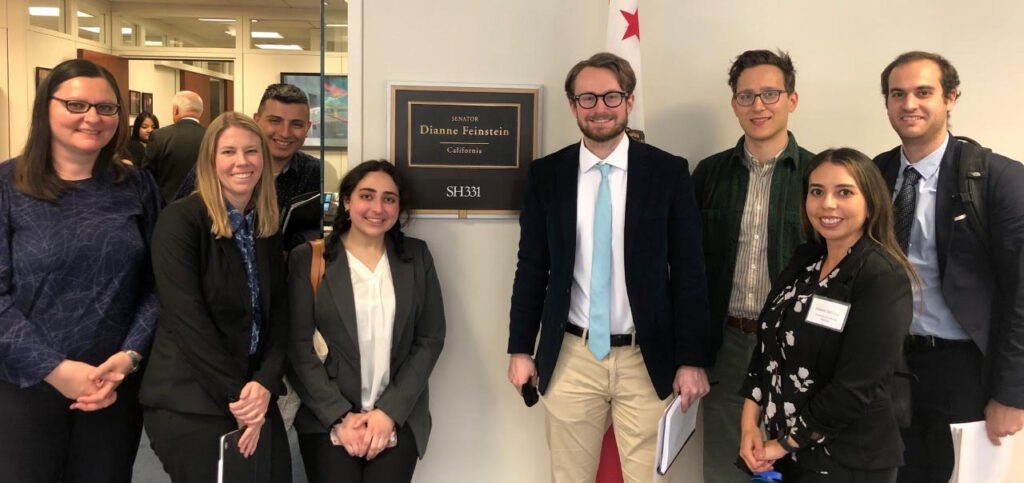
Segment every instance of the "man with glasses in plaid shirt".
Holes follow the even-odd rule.
[[[718,383],[704,400],[704,474],[706,482],[744,482],[750,479],[734,465],[738,452],[743,398],[738,394],[756,341],[757,318],[774,279],[786,266],[793,251],[802,240],[800,215],[802,168],[814,154],[801,148],[788,130],[788,117],[797,107],[799,97],[795,88],[795,69],[787,53],[752,49],[737,57],[730,68],[728,83],[732,91],[732,108],[744,133],[735,146],[701,161],[694,172],[695,195],[702,214],[703,244],[707,271],[713,346],[719,352],[710,377]]]

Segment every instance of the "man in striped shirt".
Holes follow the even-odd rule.
[[[802,241],[800,215],[802,167],[814,154],[798,146],[794,137],[787,129],[789,114],[795,111],[798,101],[795,85],[795,69],[787,53],[753,49],[738,56],[730,67],[728,83],[732,90],[732,108],[744,133],[735,146],[701,161],[693,174],[697,201],[701,210],[713,336],[718,354],[710,379],[719,382],[704,399],[704,475],[706,483],[750,481],[734,464],[738,452],[743,398],[738,395],[756,339],[757,317],[771,286],[771,282],[785,267],[795,247]]]

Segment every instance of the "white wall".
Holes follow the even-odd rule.
[[[951,0],[828,2],[807,0],[714,2],[710,1],[644,0],[640,6],[647,136],[651,143],[695,161],[733,145],[741,133],[730,107],[726,77],[731,60],[745,49],[782,47],[790,52],[798,70],[799,107],[790,124],[800,143],[814,150],[841,145],[852,145],[872,155],[899,143],[886,120],[879,84],[879,72],[897,54],[915,48],[946,54],[960,70],[965,94],[953,117],[956,133],[968,135],[1016,159],[1024,159],[1024,148],[1014,95],[1024,83],[1024,33],[1016,27],[1024,16],[1024,5],[1006,0],[965,5]],[[414,480],[420,482],[501,482],[548,481],[548,463],[541,408],[526,409],[506,380],[506,344],[509,302],[519,233],[515,221],[481,221],[416,219],[409,232],[430,242],[442,282],[449,330],[445,351],[430,381],[434,430],[426,458],[420,463]],[[387,81],[423,81],[543,84],[541,154],[548,154],[580,138],[561,89],[564,76],[574,63],[604,48],[606,1],[585,2],[448,0],[429,2],[375,0],[362,2],[363,159],[385,156]],[[685,474],[675,481],[699,481],[698,454],[689,451],[675,464]],[[1017,451],[1024,462],[1024,440]]]
[[[160,122],[160,126],[168,126],[172,124],[172,100],[178,89],[178,81],[177,70],[164,66],[157,65],[156,61],[148,60],[129,60],[129,90],[153,94],[153,113]],[[129,123],[134,122],[134,116],[130,116]]]

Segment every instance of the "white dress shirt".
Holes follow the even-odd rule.
[[[624,266],[624,228],[627,185],[629,137],[623,134],[618,146],[606,159],[602,160],[588,150],[582,142],[580,148],[577,200],[576,250],[570,301],[569,322],[585,328],[589,328],[589,314],[595,207],[601,180],[601,171],[595,166],[602,161],[612,166],[608,175],[612,209],[612,241],[610,334],[632,334],[635,330],[626,288]]]
[[[390,373],[390,358],[395,312],[395,293],[387,253],[383,254],[372,272],[362,262],[346,250],[352,284],[358,336],[358,345],[360,354],[361,384],[361,410],[366,411],[372,410],[376,401],[389,383]]]

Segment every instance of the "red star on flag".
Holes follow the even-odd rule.
[[[632,36],[636,36],[638,40],[640,38],[639,21],[638,9],[631,13],[621,10],[620,11],[627,22],[627,27],[622,40],[624,40]]]

